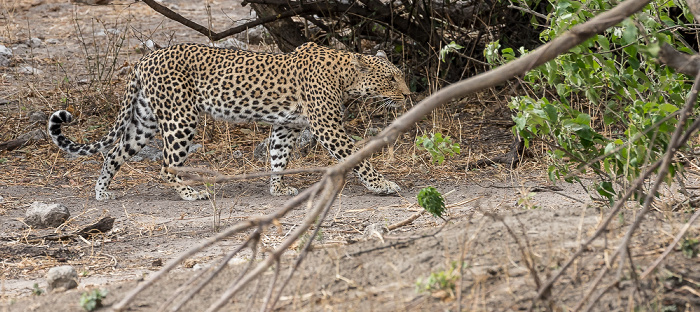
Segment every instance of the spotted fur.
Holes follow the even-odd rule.
[[[114,195],[107,190],[112,179],[124,161],[136,154],[159,130],[164,140],[162,178],[173,186],[184,200],[206,199],[209,193],[199,192],[182,184],[180,178],[168,172],[165,168],[182,166],[187,157],[201,113],[207,113],[215,118],[235,122],[262,121],[273,125],[270,141],[270,160],[273,173],[284,170],[287,164],[291,146],[302,129],[309,127],[316,138],[340,162],[355,150],[353,142],[345,132],[341,123],[343,102],[349,97],[365,96],[377,98],[392,106],[403,104],[409,93],[402,72],[389,62],[381,51],[375,56],[371,56],[334,50],[308,42],[289,54],[258,53],[247,51],[223,49],[194,44],[182,44],[155,51],[145,56],[134,66],[116,122],[110,131],[96,143],[78,144],[65,137],[61,131],[61,125],[72,120],[71,114],[63,110],[53,113],[49,121],[48,129],[54,143],[63,150],[74,155],[89,155],[99,152],[105,152],[114,145],[106,155],[95,189],[97,200],[113,199]],[[387,180],[366,161],[362,161],[354,170],[366,188],[377,193],[394,193],[400,190],[397,184]],[[296,195],[297,189],[284,184],[280,175],[272,175],[270,182],[270,192],[274,195]]]

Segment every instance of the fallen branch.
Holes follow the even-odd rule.
[[[422,210],[416,213],[415,213],[406,219],[396,223],[390,225],[386,227],[390,231],[392,231],[400,227],[402,227],[410,224],[418,218],[424,214],[425,214],[426,210]]]
[[[41,236],[3,237],[2,240],[20,241],[24,243],[31,244],[40,243],[46,241],[62,241],[72,239],[81,236],[85,238],[89,238],[94,235],[106,233],[112,229],[115,218],[111,217],[104,217],[93,224],[86,226],[79,230],[65,234],[59,234],[53,233]]]
[[[45,132],[39,129],[34,130],[23,134],[17,137],[16,139],[0,143],[0,151],[5,150],[10,151],[21,147],[29,143],[39,141],[45,140],[48,138]]]

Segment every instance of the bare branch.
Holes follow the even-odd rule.
[[[311,13],[301,9],[297,10],[293,9],[277,15],[260,18],[250,22],[234,27],[233,27],[221,32],[216,32],[204,26],[190,20],[164,6],[153,0],[143,0],[149,7],[168,18],[180,23],[187,27],[196,31],[211,39],[213,41],[217,41],[223,38],[245,31],[250,28],[267,23],[275,21],[280,19],[289,18],[297,15]]]
[[[679,72],[691,76],[695,76],[700,70],[700,56],[696,55],[690,55],[678,51],[667,43],[662,45],[662,46],[659,52],[658,57],[659,60]]]

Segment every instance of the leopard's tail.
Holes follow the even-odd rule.
[[[131,120],[132,108],[131,103],[124,103],[117,119],[114,125],[108,133],[97,141],[92,143],[80,144],[73,142],[62,133],[61,128],[64,123],[70,123],[73,119],[72,114],[65,110],[60,110],[53,113],[49,119],[48,126],[48,131],[53,141],[59,148],[72,155],[77,156],[82,156],[91,155],[100,152],[106,152],[122,134],[127,123],[127,120]]]

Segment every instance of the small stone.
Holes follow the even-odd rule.
[[[0,45],[0,66],[6,67],[10,65],[13,54],[12,50],[8,48],[3,45]]]
[[[156,46],[154,42],[150,39],[145,42],[144,41],[144,46],[150,50],[155,50],[155,46]]]
[[[63,291],[75,288],[78,286],[78,275],[75,269],[72,266],[66,265],[51,268],[46,275],[46,279],[48,286],[48,291]]]
[[[25,74],[38,75],[43,74],[43,71],[41,70],[28,65],[21,65],[17,67],[17,72],[21,74]]]
[[[194,144],[190,146],[188,151],[189,153],[193,153],[197,151],[199,149],[203,147],[203,145],[199,144]]]
[[[4,197],[0,195],[0,204],[4,204],[5,202],[5,201]]]
[[[37,48],[41,46],[42,42],[42,40],[38,38],[32,38],[25,40],[23,43],[32,48]]]
[[[44,122],[48,120],[48,118],[47,114],[42,111],[36,111],[32,113],[31,112],[29,119],[30,122]]]
[[[163,263],[162,259],[158,258],[158,259],[153,260],[151,264],[152,267],[160,267],[164,264]]]
[[[115,72],[115,75],[118,76],[125,76],[132,72],[133,67],[131,66],[124,66]]]
[[[46,39],[46,43],[51,44],[56,44],[60,43],[60,40],[59,39],[51,38],[50,39]]]
[[[58,204],[48,204],[34,201],[26,212],[25,217],[25,223],[34,228],[57,227],[65,222],[70,216],[69,210],[64,205]]]
[[[240,49],[247,50],[249,46],[245,43],[237,39],[233,38],[228,38],[225,40],[223,40],[215,43],[214,46],[221,48],[230,49]]]
[[[193,259],[186,259],[183,264],[183,267],[186,268],[193,268],[197,263],[197,261]]]

